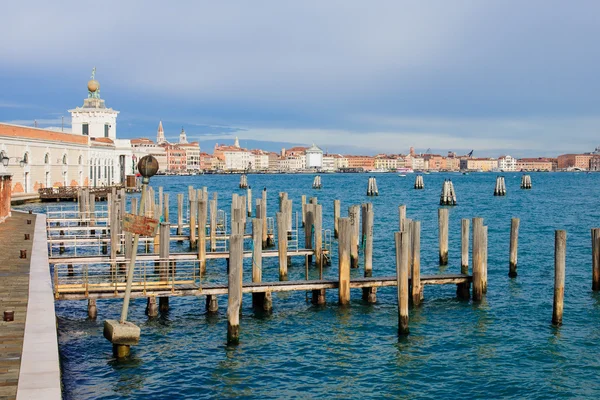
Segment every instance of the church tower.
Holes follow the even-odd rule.
[[[74,134],[87,136],[95,138],[108,138],[112,140],[116,140],[116,119],[119,112],[105,106],[105,101],[100,98],[100,84],[95,78],[95,67],[92,72],[92,76],[87,85],[88,93],[88,98],[84,99],[84,106],[70,110],[72,121],[72,133]]]
[[[157,134],[157,144],[162,144],[166,142],[164,134],[163,126],[162,125],[162,121],[160,121],[159,124]]]
[[[185,131],[182,126],[182,128],[179,139],[179,144],[188,144],[188,143]]]
[[[234,147],[239,148],[240,148],[239,140],[237,136],[235,138]]]

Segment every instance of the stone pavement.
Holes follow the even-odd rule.
[[[13,211],[12,216],[0,225],[0,317],[5,310],[14,310],[14,322],[5,322],[0,318],[0,399],[12,399],[16,397],[17,387],[21,361],[28,297],[30,264],[36,216]],[[19,259],[21,249],[27,250],[27,259]],[[30,233],[30,240],[24,240],[24,233]],[[27,219],[31,220],[31,225],[27,224]]]

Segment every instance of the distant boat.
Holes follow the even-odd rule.
[[[406,174],[400,174],[397,176],[402,177],[406,177]]]
[[[386,169],[378,168],[380,169],[376,169],[369,172],[373,173],[387,173],[390,171]]]
[[[461,173],[464,175],[468,175],[470,173],[466,172]]]
[[[403,174],[408,173],[414,173],[414,170],[411,168],[407,168],[403,167],[401,168],[397,168],[396,172]]]

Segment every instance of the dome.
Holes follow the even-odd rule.
[[[97,91],[100,87],[100,85],[98,81],[94,79],[88,81],[87,87],[89,92],[93,93]]]

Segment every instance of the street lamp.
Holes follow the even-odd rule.
[[[8,157],[3,151],[0,155],[0,161],[4,167],[8,167],[10,159],[18,160],[20,167],[24,167],[27,163],[27,161],[25,158],[21,159],[17,157]]]

